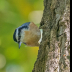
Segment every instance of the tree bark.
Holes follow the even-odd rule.
[[[41,42],[39,47],[38,56],[36,61],[34,65],[34,68],[32,72],[70,72],[70,0],[44,0],[44,7],[43,16],[40,24],[40,28],[43,29],[43,35],[42,42]]]

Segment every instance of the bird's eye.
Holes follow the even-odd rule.
[[[24,41],[23,43],[26,45],[27,45]]]

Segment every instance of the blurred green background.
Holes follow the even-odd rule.
[[[24,23],[27,22],[31,22],[31,21],[35,23],[38,27],[39,26],[39,22],[40,23],[43,11],[43,0],[0,0],[0,72],[32,72],[33,67],[37,57],[38,51],[39,48],[37,47],[29,47],[23,44],[22,44],[20,49],[18,48],[18,44],[13,41],[13,35],[15,28],[19,27],[20,26]]]

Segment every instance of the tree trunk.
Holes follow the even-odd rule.
[[[39,47],[38,56],[36,61],[34,65],[34,68],[32,72],[70,72],[70,0],[44,0],[44,10],[42,19],[40,24],[40,28],[43,29],[43,35],[42,42],[41,42]]]

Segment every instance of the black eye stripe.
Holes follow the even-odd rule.
[[[21,36],[20,35],[21,29],[19,27],[18,32],[18,44],[20,41]]]
[[[13,35],[13,38],[15,42],[17,42],[16,35],[16,28],[15,31]]]

